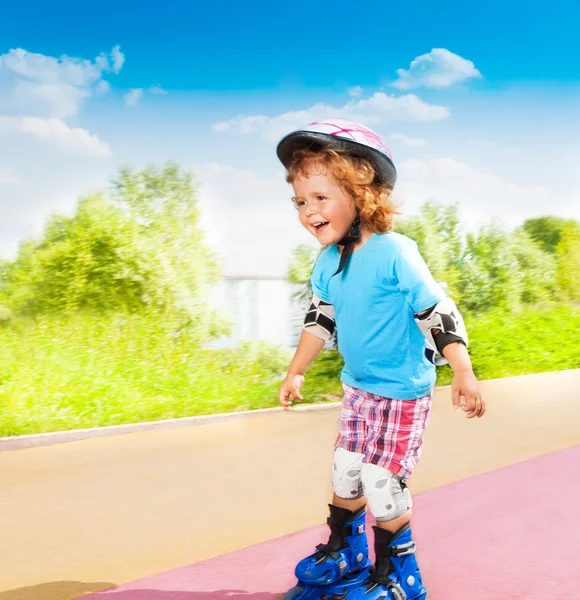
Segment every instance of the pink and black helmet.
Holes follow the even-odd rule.
[[[370,129],[358,123],[340,118],[332,118],[311,123],[304,127],[285,136],[279,143],[277,149],[277,155],[284,166],[288,169],[293,161],[294,151],[301,149],[308,149],[315,150],[327,147],[342,151],[350,155],[367,159],[375,166],[377,182],[391,189],[394,187],[397,175],[390,151],[379,135]]]

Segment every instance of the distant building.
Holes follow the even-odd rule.
[[[264,276],[227,276],[214,286],[210,295],[210,303],[213,309],[218,309],[232,324],[231,336],[217,340],[208,345],[209,348],[235,347],[245,340],[262,340],[279,345],[297,347],[309,300],[300,301],[292,296],[304,288],[300,284],[290,284],[284,277]]]

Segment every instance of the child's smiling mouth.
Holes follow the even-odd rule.
[[[324,229],[325,230],[329,223],[330,222],[323,221],[319,221],[311,224],[317,233],[321,233]]]

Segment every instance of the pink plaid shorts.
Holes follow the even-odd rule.
[[[344,394],[339,422],[339,433],[335,446],[351,451],[364,454],[363,462],[371,463],[384,467],[405,480],[410,477],[420,457],[423,444],[424,432],[428,422],[432,405],[432,394],[412,400],[391,399],[353,388],[343,383]]]

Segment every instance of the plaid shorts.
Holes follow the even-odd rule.
[[[420,457],[423,444],[424,432],[428,422],[432,405],[432,394],[412,400],[390,399],[354,388],[343,383],[344,395],[339,423],[339,433],[335,446],[351,451],[364,454],[363,462],[371,463],[384,467],[405,480],[410,477]]]

